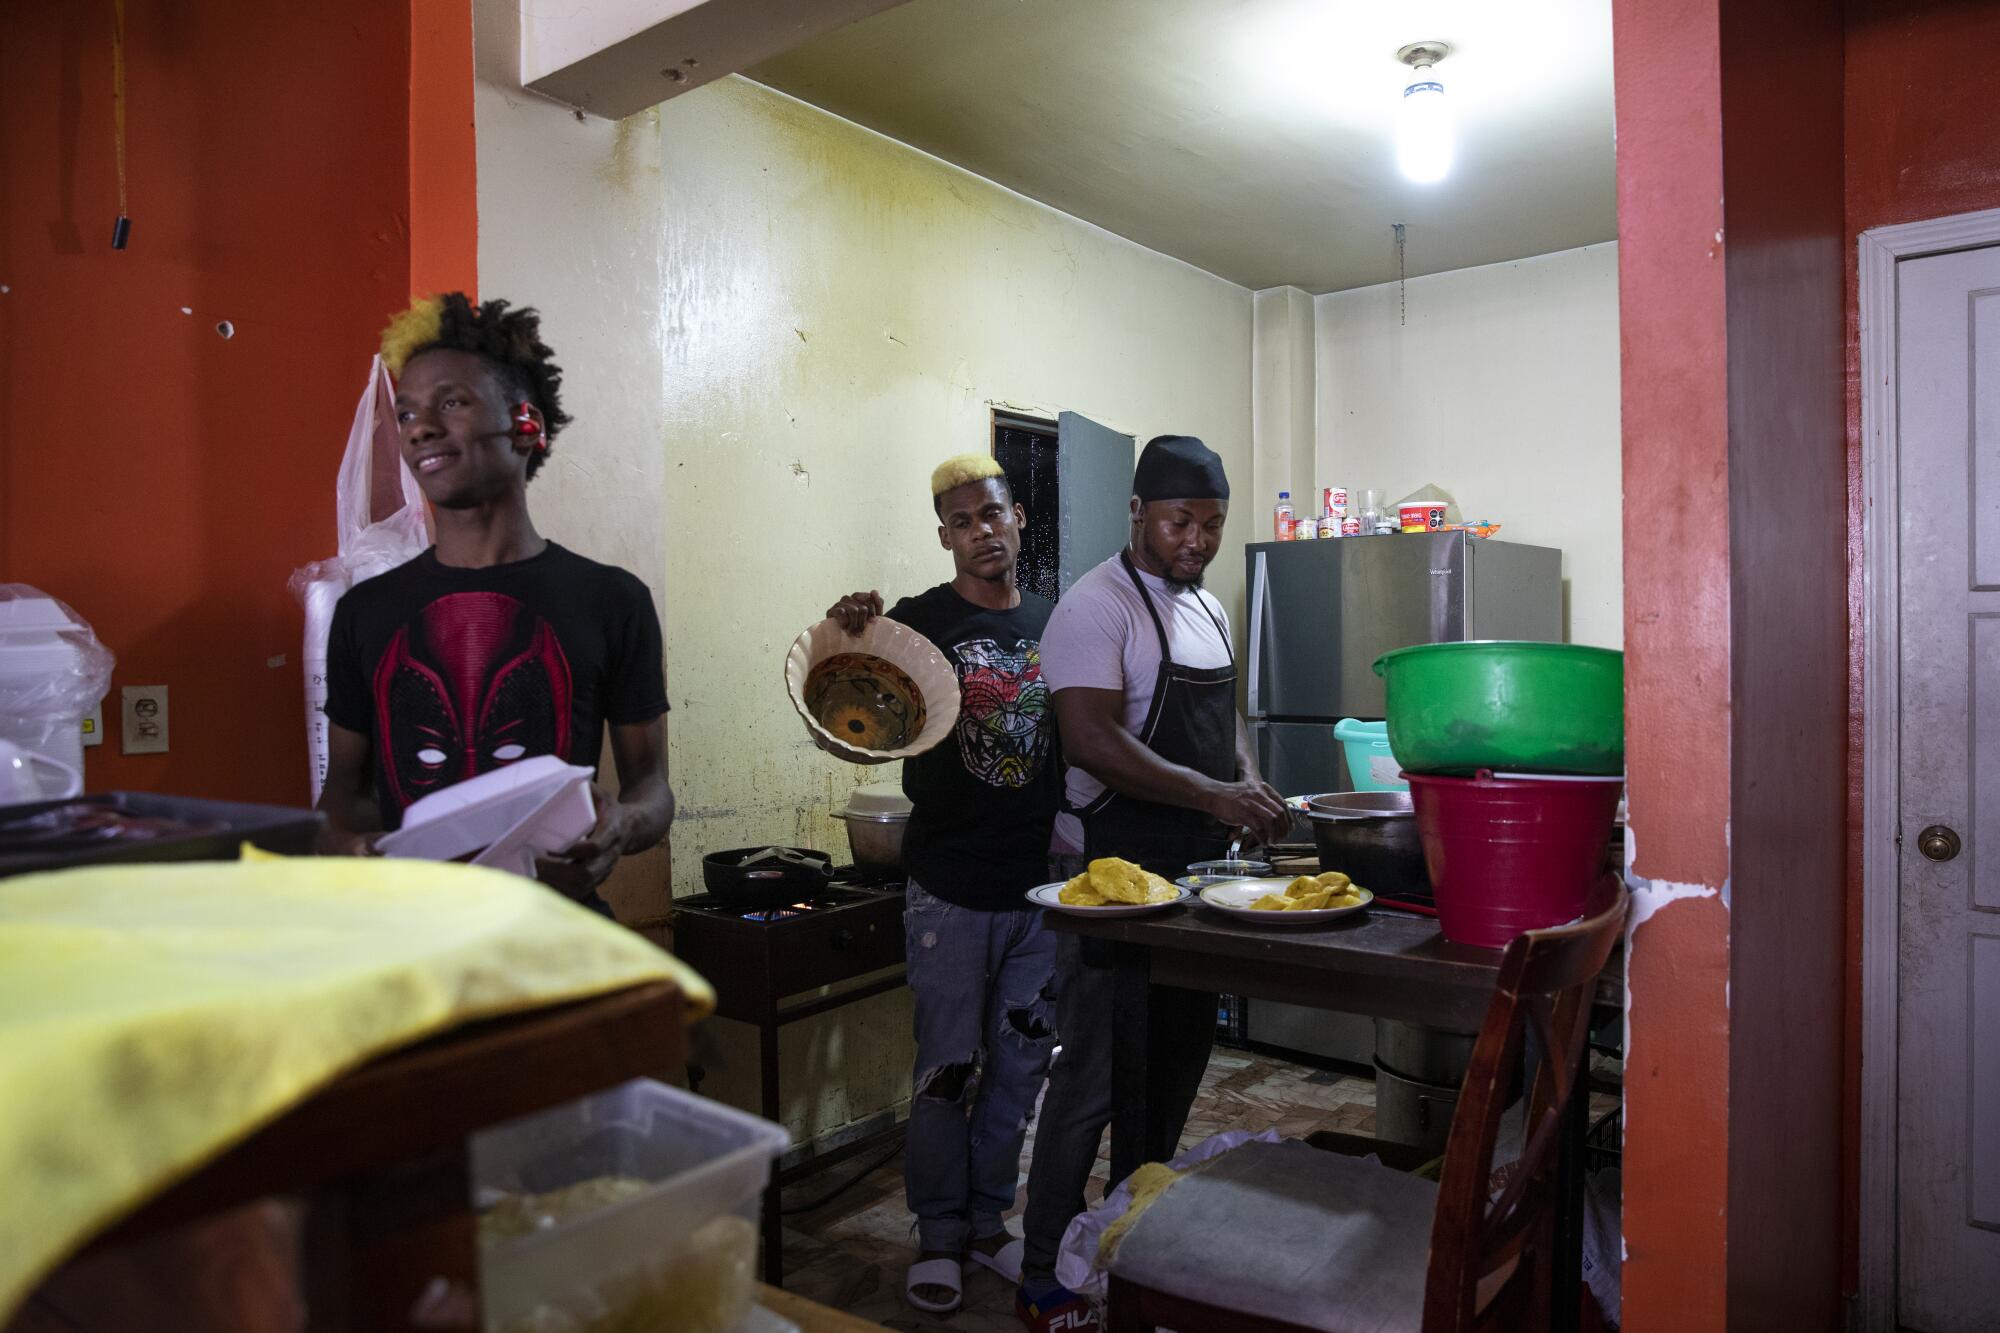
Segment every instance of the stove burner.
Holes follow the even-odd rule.
[[[758,923],[768,923],[790,919],[814,911],[814,904],[809,902],[801,902],[782,907],[740,914],[743,920]]]

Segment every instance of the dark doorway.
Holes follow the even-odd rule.
[[[1017,580],[1020,587],[1053,601],[1059,597],[1061,503],[1056,423],[1031,418],[996,415],[993,420],[993,455],[1004,471],[1015,500],[1024,507],[1027,517],[1017,571]]]

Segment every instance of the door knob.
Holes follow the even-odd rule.
[[[1962,845],[1959,835],[1951,828],[1941,825],[1934,825],[1924,829],[1918,836],[1918,848],[1923,856],[1937,862],[1948,862],[1959,854]]]

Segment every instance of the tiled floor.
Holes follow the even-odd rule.
[[[1014,1289],[995,1274],[969,1265],[962,1309],[949,1317],[932,1316],[911,1309],[903,1299],[904,1270],[914,1257],[913,1223],[902,1198],[902,1162],[898,1156],[819,1209],[787,1218],[785,1234],[786,1287],[798,1294],[901,1331],[964,1330],[968,1333],[1021,1333],[1013,1312]],[[1300,1137],[1322,1128],[1372,1134],[1374,1121],[1374,1083],[1369,1079],[1316,1070],[1243,1051],[1216,1049],[1182,1141],[1185,1145],[1233,1128],[1256,1132],[1274,1126],[1285,1136]],[[838,1185],[852,1166],[837,1166],[798,1183],[790,1192],[794,1205],[820,1197]],[[1032,1137],[1023,1150],[1016,1214],[1023,1200]],[[1100,1193],[1107,1168],[1108,1134],[1094,1176]]]

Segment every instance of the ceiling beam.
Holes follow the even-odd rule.
[[[702,84],[745,69],[850,22],[896,6],[902,0],[603,0],[571,5],[532,4],[519,0],[522,85],[556,101],[608,119],[621,119]]]

